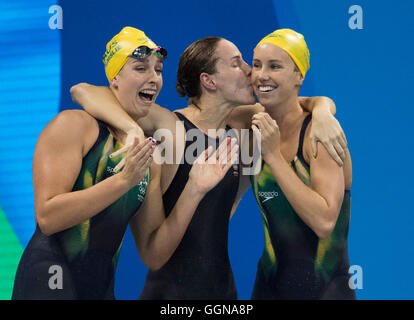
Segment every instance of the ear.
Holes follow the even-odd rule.
[[[298,73],[297,80],[297,84],[298,86],[302,86],[304,79],[304,78],[301,72],[299,71],[300,72],[296,72]]]
[[[201,73],[200,76],[200,83],[204,88],[215,91],[217,89],[216,86],[214,79],[215,78],[211,75],[206,73]]]
[[[118,80],[118,75],[116,75],[111,82],[112,87],[117,88],[118,86],[117,82]]]

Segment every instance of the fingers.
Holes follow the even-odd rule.
[[[115,173],[119,172],[124,166],[126,162],[126,158],[124,158],[115,166],[114,171]]]
[[[277,124],[275,120],[271,118],[270,114],[263,112],[261,112],[254,115],[253,114],[252,120],[252,124],[256,125],[257,127],[265,133],[271,133],[276,126],[277,128]]]
[[[147,161],[149,157],[152,157],[152,154],[156,146],[154,141],[150,139],[147,139],[143,144],[143,145],[140,149],[140,146],[135,149],[131,154],[131,161],[132,161],[136,162],[138,166],[143,165]]]
[[[128,151],[132,145],[133,144],[129,144],[127,145],[126,145],[120,149],[116,151],[109,155],[109,158],[113,158],[119,155]]]
[[[340,167],[344,166],[343,165],[343,163],[335,148],[333,144],[324,144],[325,147],[329,154]]]
[[[125,146],[116,151],[109,155],[109,158],[113,158],[117,156],[126,152],[134,147],[139,144],[139,139],[136,137],[134,137],[134,141],[131,143],[126,144]]]
[[[231,150],[230,149],[227,153],[227,160],[225,163],[225,165],[231,165],[235,164],[238,159],[238,155],[239,155],[238,151],[239,149],[239,145],[237,144],[233,144]]]
[[[346,157],[346,153],[344,148],[342,147],[338,141],[333,144],[334,148],[335,149],[338,156],[339,156],[341,160],[340,164],[337,160],[338,165],[342,167],[344,163]]]
[[[223,167],[221,167],[223,175],[226,174],[226,173],[229,169],[231,167],[237,162],[239,155],[239,146],[238,144],[234,144],[230,152],[228,152],[228,155],[226,163],[221,166]]]
[[[346,149],[347,147],[347,142],[346,137],[343,131],[341,131],[341,135],[339,141],[340,144],[343,149]]]
[[[254,125],[263,133],[267,133],[269,131],[269,127],[265,119],[261,118],[253,118],[252,123]]]
[[[339,123],[335,118],[336,122],[336,129],[335,140],[333,143],[336,150],[342,161],[345,161],[346,154],[345,150],[347,149],[347,141],[344,133],[341,126],[340,125]]]
[[[226,163],[228,154],[231,150],[232,146],[236,143],[237,140],[235,138],[231,139],[230,137],[227,137],[219,146],[215,152],[215,154],[210,158],[213,158],[220,163]],[[216,162],[211,162],[214,163]]]
[[[237,145],[237,139],[228,137],[223,140],[213,153],[214,148],[210,146],[200,154],[198,158],[193,162],[199,164],[203,163],[214,164],[226,164],[230,161],[232,152],[234,145]]]
[[[115,166],[114,171],[116,173],[118,172],[125,166],[126,162],[127,159],[130,158],[136,153],[140,146],[144,144],[145,142],[139,146],[136,144],[138,144],[138,140],[139,139],[135,138],[133,143],[127,146],[125,146],[117,151],[111,154],[109,157],[112,158],[126,151],[127,151],[127,155]],[[123,151],[121,150],[126,149]]]
[[[213,152],[213,148],[214,147],[210,146],[205,150],[205,156],[204,160],[207,161],[207,158],[208,160],[211,156]]]
[[[271,127],[277,126],[277,125],[276,121],[272,118],[271,117],[268,113],[263,113],[263,118],[266,124],[268,129],[273,128]]]
[[[263,123],[268,125],[269,126],[273,126],[273,125],[275,121],[268,113],[264,112],[260,112],[254,115],[253,114],[252,120],[259,120],[263,122]]]
[[[237,149],[237,151],[239,147],[236,139],[231,139],[230,143],[227,146],[227,152],[223,152],[222,156],[220,157],[222,158],[220,164],[225,165],[232,164],[235,162],[234,155],[234,149]]]
[[[142,166],[142,167],[147,168],[150,166],[153,160],[152,152],[147,158],[146,156],[146,160],[145,162]]]
[[[116,173],[120,171],[126,164],[127,160],[133,162],[131,163],[136,163],[137,166],[142,166],[148,159],[152,154],[155,144],[152,139],[146,139],[145,141],[138,145],[138,138],[135,138],[133,143],[128,146],[124,146],[124,147],[111,154],[110,157],[111,158],[124,152],[127,150],[127,155],[115,166],[114,171]]]
[[[234,145],[237,145],[237,140],[238,139],[234,138],[227,137],[220,145],[217,149],[213,155],[209,160],[209,163],[214,163],[218,162],[220,164],[227,164],[230,160],[230,156]]]
[[[214,147],[210,146],[202,152],[197,158],[194,162],[196,164],[202,164],[206,163],[207,159],[209,159],[209,157],[213,150],[213,148]]]
[[[253,132],[253,136],[260,141],[261,134],[260,130],[256,125],[252,124],[251,128]]]

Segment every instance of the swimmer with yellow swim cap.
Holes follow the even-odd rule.
[[[35,149],[33,166],[36,230],[23,254],[16,274],[12,299],[93,300],[114,299],[114,281],[119,252],[126,228],[130,225],[141,260],[151,269],[159,269],[170,257],[180,242],[197,206],[203,197],[221,178],[231,165],[224,166],[219,162],[212,164],[201,161],[191,169],[185,190],[170,209],[167,218],[164,210],[161,188],[161,166],[151,159],[158,157],[156,143],[152,138],[133,141],[126,155],[118,154],[125,143],[125,134],[79,110],[67,110],[58,114],[41,133]],[[146,114],[161,89],[162,83],[162,62],[167,52],[157,46],[141,31],[127,26],[107,44],[104,60],[111,91],[124,112],[130,117],[137,119]],[[54,266],[63,277],[60,284],[50,284],[50,266]],[[116,169],[123,160],[126,164],[120,172]],[[200,157],[206,158],[206,151]]]
[[[162,64],[167,55],[166,49],[159,47],[140,30],[130,27],[125,27],[107,43],[105,52],[103,56],[103,61],[107,78],[110,84],[110,87],[116,97],[127,111],[132,112],[134,118],[146,116],[150,108],[155,101],[163,85],[162,78]]]
[[[260,173],[251,178],[254,193],[263,217],[265,240],[264,251],[259,263],[252,299],[355,299],[355,292],[348,286],[349,274],[349,265],[347,239],[350,217],[350,189],[352,182],[352,166],[349,152],[347,148],[343,166],[338,166],[330,156],[327,149],[320,143],[317,157],[312,155],[309,131],[312,115],[302,109],[298,101],[298,93],[310,65],[308,48],[303,35],[289,29],[281,29],[273,32],[259,42],[254,51],[252,74],[252,81],[255,92],[265,110],[252,117],[253,130],[261,133],[261,148],[263,163]]]
[[[253,105],[256,101],[250,79],[251,67],[244,61],[240,52],[236,45],[230,41],[219,37],[207,37],[191,43],[181,55],[177,73],[176,89],[180,96],[189,98],[187,106],[174,112],[154,104],[145,118],[138,119],[138,123],[147,134],[151,135],[158,129],[169,130],[175,138],[173,142],[175,161],[164,163],[162,171],[162,190],[164,203],[173,205],[186,189],[185,185],[192,163],[187,163],[186,148],[191,148],[191,143],[185,140],[184,135],[178,133],[176,128],[197,130],[198,136],[204,137],[208,143],[216,143],[215,139],[208,138],[205,134],[209,129],[221,129],[231,131],[229,126],[237,129],[250,128],[253,114],[262,111],[263,107],[257,104]],[[166,264],[159,270],[149,272],[140,299],[237,299],[237,294],[227,249],[229,219],[235,211],[242,195],[250,185],[249,176],[237,173],[237,165],[232,174],[228,173],[216,188],[212,189],[199,205],[187,232],[177,249]],[[82,106],[90,113],[123,132],[132,134],[137,125],[134,120],[126,116],[110,89],[81,83],[72,89],[72,99]],[[322,97],[303,98],[304,107],[319,109],[317,118],[323,115],[322,127],[332,127],[333,120],[326,116],[333,102],[329,99]],[[194,269],[194,262],[200,267]],[[183,121],[184,128],[180,127]]]

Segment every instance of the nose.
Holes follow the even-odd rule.
[[[158,74],[158,72],[154,69],[153,69],[149,72],[148,77],[148,81],[151,83],[156,83],[161,76],[162,78],[162,75]]]
[[[260,69],[255,71],[255,78],[259,80],[260,81],[265,81],[269,80],[269,76],[267,72],[266,72],[264,68],[260,68]]]
[[[251,66],[247,64],[247,63],[243,61],[243,70],[248,77],[249,77],[251,76],[251,72],[252,70]]]

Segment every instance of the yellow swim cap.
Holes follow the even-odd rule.
[[[280,29],[276,30],[262,39],[257,46],[264,43],[270,43],[275,45],[281,48],[286,51],[297,65],[303,77],[304,77],[310,66],[310,56],[308,48],[306,43],[302,34],[296,32],[290,29]]]
[[[143,31],[130,27],[125,27],[106,44],[106,50],[103,56],[103,62],[105,66],[105,72],[108,79],[111,83],[112,80],[118,73],[122,68],[126,62],[128,58],[133,52],[136,48],[143,45],[147,46],[152,49],[158,46],[148,38]]]

